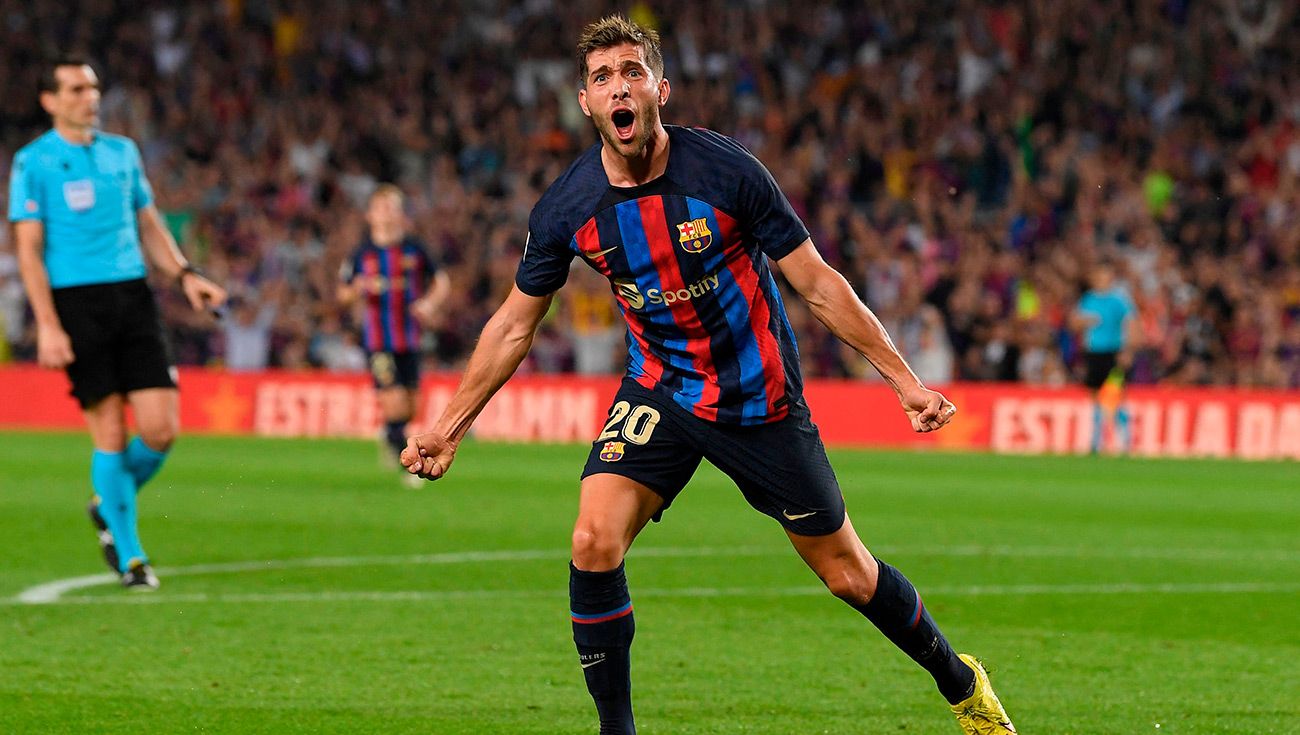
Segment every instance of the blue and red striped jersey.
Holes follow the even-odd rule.
[[[360,288],[362,304],[362,345],[370,352],[416,352],[419,348],[419,325],[409,311],[411,303],[423,295],[438,267],[418,239],[409,236],[393,246],[377,246],[368,236],[343,265],[341,279],[348,284],[356,283]]]
[[[627,324],[627,375],[705,420],[749,426],[779,420],[801,395],[802,385],[796,342],[767,259],[782,259],[809,238],[808,232],[765,167],[738,142],[707,129],[666,126],[671,141],[665,174],[650,182],[631,188],[611,186],[601,164],[599,144],[588,150],[547,190],[531,213],[528,241],[515,278],[520,290],[534,296],[549,294],[564,285],[572,259],[578,255],[607,279]]]

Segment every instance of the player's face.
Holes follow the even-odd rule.
[[[660,124],[659,109],[667,101],[670,90],[667,80],[657,78],[646,62],[642,46],[627,43],[593,51],[587,57],[588,72],[584,87],[579,93],[579,101],[584,113],[590,117],[606,146],[626,157],[635,157],[643,154],[649,141]]]
[[[406,220],[401,199],[397,196],[389,194],[380,194],[371,198],[366,213],[366,219],[372,231],[372,237],[376,239],[383,239],[387,242],[404,231]]]
[[[55,78],[58,84],[57,91],[41,93],[41,104],[52,117],[56,125],[65,127],[82,128],[95,127],[99,121],[100,92],[98,79],[93,69],[87,65],[75,66],[58,66],[55,71]]]

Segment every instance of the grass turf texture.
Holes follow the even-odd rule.
[[[164,587],[150,596],[101,585],[70,591],[55,605],[20,605],[14,596],[35,584],[104,571],[83,506],[87,493],[89,443],[81,434],[0,434],[0,733],[592,733],[595,719],[570,640],[564,563],[584,448],[466,444],[448,480],[411,492],[377,467],[371,443],[186,437],[141,499],[141,527]],[[1297,465],[834,451],[835,462],[856,527],[874,550],[910,575],[957,649],[986,657],[1003,701],[1024,733],[1295,733],[1295,662],[1300,656],[1300,469]],[[647,528],[627,565],[639,625],[632,669],[641,734],[954,733],[958,730],[927,677],[854,612],[822,592],[772,521],[752,512],[721,474],[705,467],[661,524]],[[281,562],[258,567],[210,565],[264,560]]]

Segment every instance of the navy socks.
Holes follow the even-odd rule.
[[[915,588],[898,570],[878,559],[879,572],[876,592],[867,604],[854,607],[876,626],[890,641],[924,668],[933,676],[940,692],[950,704],[955,704],[970,696],[975,683],[974,672],[958,658],[928,612]]]
[[[635,630],[631,601],[622,564],[614,570],[603,572],[587,572],[578,569],[570,563],[570,593],[573,634],[587,686],[599,713],[601,735],[635,735],[635,728],[631,703],[630,648]]]
[[[385,425],[385,438],[388,444],[392,449],[395,455],[398,457],[406,446],[406,437],[405,430],[409,419],[394,421],[388,421]]]
[[[573,634],[587,686],[599,713],[601,735],[635,735],[630,678],[630,649],[635,631],[634,616],[623,565],[607,572],[589,572],[578,569],[570,563],[570,599]],[[898,570],[879,560],[879,574],[876,591],[869,603],[854,606],[892,642],[931,674],[941,694],[953,705],[971,696],[975,682],[974,672],[958,658],[928,612],[915,588]]]

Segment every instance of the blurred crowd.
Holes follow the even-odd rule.
[[[362,238],[364,200],[381,181],[404,188],[414,229],[450,274],[455,292],[425,346],[431,367],[455,369],[512,283],[530,209],[545,188],[596,136],[578,108],[573,43],[582,24],[614,10],[660,30],[672,92],[664,121],[712,128],[741,140],[772,170],[826,258],[849,278],[926,381],[1002,380],[1054,385],[1076,380],[1081,348],[1070,318],[1093,264],[1111,261],[1141,314],[1130,363],[1133,382],[1300,387],[1300,11],[1292,0],[965,0],[846,2],[578,2],[226,0],[62,3],[0,0],[0,170],[7,173],[12,152],[49,126],[35,96],[42,59],[55,50],[87,53],[104,81],[103,128],[139,141],[160,209],[186,252],[237,297],[222,320],[190,312],[167,283],[158,286],[179,362],[256,369],[268,366],[346,370],[362,367],[352,316],[334,302],[338,265]],[[624,333],[606,283],[579,264],[537,339],[527,370],[599,373],[622,370]],[[808,375],[868,378],[875,372],[816,322],[797,298],[786,298]],[[30,359],[35,349],[9,242],[0,239],[0,358]]]

